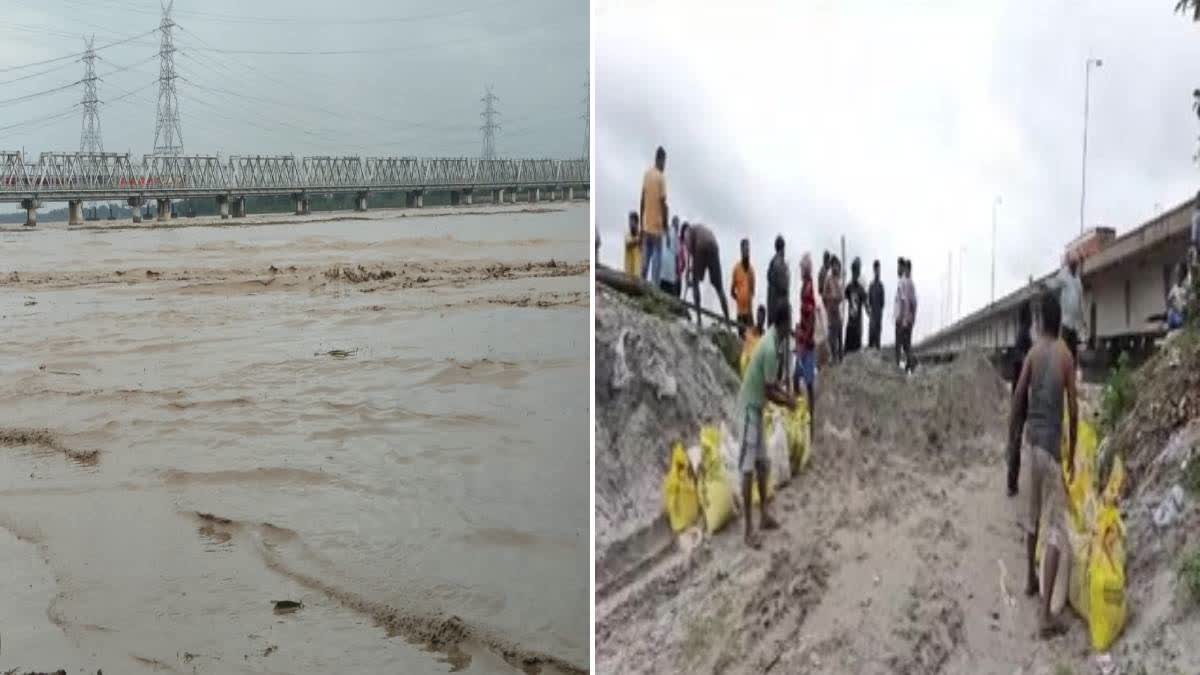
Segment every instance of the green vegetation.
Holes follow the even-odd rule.
[[[1132,378],[1132,370],[1129,365],[1129,358],[1127,352],[1122,352],[1118,359],[1117,367],[1110,375],[1102,394],[1100,417],[1100,430],[1102,435],[1106,435],[1112,432],[1125,413],[1133,407],[1136,398],[1136,394]]]
[[[1188,593],[1192,601],[1200,603],[1200,548],[1195,548],[1185,555],[1179,569],[1179,580]]]

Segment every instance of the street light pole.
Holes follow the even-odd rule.
[[[1085,223],[1086,180],[1088,127],[1090,84],[1090,71],[1094,65],[1097,69],[1102,66],[1102,59],[1088,58],[1085,63],[1085,88],[1083,124],[1083,131],[1081,181],[1080,228],[1080,234],[1083,234]]]
[[[992,250],[991,273],[991,302],[995,303],[995,269],[996,237],[997,208],[1002,202],[1002,197],[998,195],[994,197],[992,212]]]

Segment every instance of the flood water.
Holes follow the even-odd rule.
[[[231,226],[66,231],[64,226],[0,232],[0,553],[5,601],[0,607],[0,670],[223,673],[431,672],[513,673],[529,662],[587,668],[589,624],[588,207],[583,202],[534,212],[511,209],[375,213],[358,219],[259,217]],[[275,613],[277,599],[303,603],[296,612]]]

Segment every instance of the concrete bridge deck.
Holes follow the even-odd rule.
[[[1103,368],[1112,363],[1121,351],[1129,351],[1135,358],[1150,349],[1164,331],[1161,321],[1154,317],[1165,313],[1165,299],[1172,283],[1175,266],[1185,259],[1195,199],[1190,199],[1118,237],[1084,258],[1080,272],[1084,290],[1084,309],[1087,328],[1081,338],[1086,344],[1081,360],[1088,366]],[[922,340],[914,349],[918,356],[928,358],[972,348],[1000,352],[1014,345],[1018,329],[1018,310],[1026,302],[1036,304],[1041,285],[1055,274],[1054,270]]]

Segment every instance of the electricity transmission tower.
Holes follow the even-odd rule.
[[[160,24],[161,39],[160,44],[160,64],[159,87],[154,153],[162,155],[177,155],[183,153],[183,145],[175,83],[176,78],[172,29],[175,25],[170,17],[174,0],[162,5],[162,16]]]
[[[590,155],[590,91],[589,82],[585,81],[584,87],[585,89],[585,98],[583,99],[584,111],[582,118],[584,121],[584,138],[582,158],[586,160]]]
[[[86,50],[81,60],[85,63],[85,75],[82,81],[84,85],[84,91],[82,103],[83,115],[80,148],[80,152],[89,153],[103,153],[100,123],[97,108],[98,104],[94,63],[96,57],[94,49],[94,35],[85,39]]]
[[[482,158],[487,160],[496,159],[495,142],[495,132],[501,128],[498,122],[499,112],[495,110],[494,104],[500,100],[492,93],[491,85],[486,88],[486,95],[481,100],[485,106],[484,111],[480,114],[483,121],[481,128],[483,136]]]

